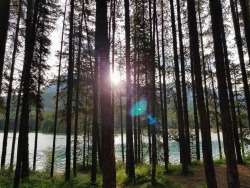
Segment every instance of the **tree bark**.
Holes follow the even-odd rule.
[[[177,111],[178,123],[179,135],[180,153],[180,157],[182,165],[182,172],[187,174],[188,170],[187,151],[187,147],[186,142],[184,129],[183,112],[182,103],[181,90],[179,74],[179,66],[177,48],[177,39],[176,35],[175,16],[173,2],[173,0],[170,0],[171,12],[172,33],[173,37],[173,45],[174,57],[174,61],[175,69],[174,67],[175,73],[175,78],[177,101]]]
[[[0,48],[0,95],[2,90],[1,88],[2,86],[3,68],[4,64],[5,50],[7,38],[7,35],[9,23],[10,5],[10,0],[1,0],[0,3],[0,45],[1,43]]]
[[[20,172],[21,174],[21,179],[29,177],[29,151],[28,144],[29,122],[29,103],[30,85],[30,81],[31,77],[30,73],[33,56],[35,42],[36,36],[35,27],[36,29],[37,21],[38,7],[40,0],[36,1],[33,8],[33,4],[32,0],[28,0],[27,3],[26,29],[25,44],[25,53],[21,84],[22,84],[23,90],[22,110],[21,114],[19,134],[18,145],[17,157],[15,177],[14,183],[14,187],[18,187],[20,180]]]
[[[230,111],[227,91],[227,87],[225,73],[225,64],[223,51],[222,34],[223,31],[221,27],[222,19],[222,13],[221,2],[218,0],[213,0],[215,1],[210,0],[210,6],[212,22],[212,27],[214,43],[215,57],[216,63],[216,67],[218,86],[219,96],[221,115],[222,126],[224,145],[224,149],[226,157],[227,167],[227,173],[228,187],[240,187],[239,177],[238,173],[236,160],[234,143],[233,139],[232,124],[230,116]]]
[[[191,159],[190,140],[189,126],[188,109],[188,104],[186,86],[186,81],[184,56],[183,38],[182,29],[182,28],[180,8],[180,2],[181,1],[177,0],[177,15],[178,23],[179,37],[180,53],[181,59],[181,63],[182,85],[182,96],[183,100],[184,124],[185,137],[186,147],[186,151],[187,163],[190,164],[191,164]]]
[[[248,117],[248,121],[249,127],[250,129],[250,95],[248,81],[245,64],[244,57],[242,40],[240,27],[238,11],[236,2],[235,4],[233,0],[230,0],[230,3],[232,16],[234,27],[235,34],[235,38],[237,46],[240,63],[241,68],[244,91],[247,109]],[[250,28],[248,28],[248,34],[246,35],[246,39],[249,44],[247,42],[248,49],[248,53],[250,58],[250,39],[249,35],[250,31]],[[244,12],[245,11],[247,10],[245,6],[243,11],[243,9],[242,9],[244,21],[246,23],[245,17]],[[250,27],[250,22],[247,26],[246,24],[245,25],[245,33],[247,33],[246,30],[247,29],[246,26]],[[240,2],[242,3],[247,0],[241,0]],[[249,21],[250,21],[249,16],[250,16],[248,12],[248,17]]]
[[[199,160],[200,160],[200,146],[199,129],[198,115],[197,108],[197,102],[196,91],[195,84],[194,71],[194,67],[193,69],[194,64],[195,63],[191,62],[191,73],[192,89],[192,93],[193,105],[194,117],[195,131],[196,147],[196,159]]]
[[[231,112],[233,133],[234,137],[235,149],[236,147],[237,160],[239,164],[243,164],[240,147],[238,129],[237,124],[237,120],[235,108],[234,96],[232,87],[232,83],[230,73],[229,63],[228,56],[226,41],[226,38],[224,29],[223,20],[221,20],[222,36],[222,40],[224,52],[225,60],[226,78],[229,94],[229,99]],[[248,87],[248,84],[247,85]]]
[[[164,9],[163,0],[161,0],[161,18],[162,26],[161,24],[162,32],[161,38],[162,40],[162,45],[161,43],[162,51],[162,57],[163,65],[162,69],[163,79],[163,94],[164,112],[164,127],[163,137],[165,137],[165,145],[163,146],[165,151],[166,151],[165,156],[165,170],[168,171],[169,156],[168,131],[167,111],[167,98],[166,93],[167,95],[166,88],[166,69],[165,56],[165,52],[164,35],[164,13],[163,15]]]
[[[57,130],[58,112],[59,97],[59,93],[61,81],[61,68],[62,56],[62,52],[64,37],[65,19],[67,4],[67,0],[65,2],[64,14],[63,23],[61,38],[61,42],[59,58],[58,74],[57,83],[56,100],[55,116],[54,123],[53,143],[52,153],[51,170],[51,174],[50,172],[51,177],[53,177],[54,169],[55,151],[56,136]]]
[[[69,40],[69,57],[68,70],[67,89],[67,109],[66,122],[67,126],[66,145],[66,167],[65,180],[68,181],[70,180],[71,176],[70,170],[71,168],[71,134],[72,114],[72,107],[73,87],[73,70],[74,66],[73,55],[73,26],[74,6],[74,0],[71,0],[70,5],[70,16],[69,20],[70,20]]]
[[[220,159],[222,159],[222,154],[221,145],[220,136],[219,123],[218,116],[217,105],[216,100],[217,102],[217,98],[214,85],[214,79],[211,68],[210,69],[212,82],[213,96],[213,100],[215,112],[216,126],[217,132],[218,142],[218,146]]]
[[[19,89],[18,96],[16,110],[15,118],[14,127],[13,133],[12,146],[11,152],[10,165],[10,169],[13,170],[14,155],[15,151],[16,135],[19,119],[19,113],[21,98],[22,86],[21,84]]]
[[[16,27],[14,43],[13,51],[12,56],[12,60],[10,77],[8,90],[6,108],[5,119],[4,134],[2,151],[1,166],[1,168],[5,168],[6,154],[7,145],[7,141],[9,129],[10,110],[11,104],[11,96],[13,88],[12,89],[14,70],[15,66],[16,54],[18,47],[17,48],[19,29],[20,20],[22,8],[22,0],[19,0],[19,5],[17,22]],[[1,85],[0,87],[0,92],[1,90]]]
[[[216,188],[217,186],[214,168],[212,156],[212,152],[211,139],[210,128],[208,124],[208,123],[204,100],[202,84],[201,69],[200,60],[198,35],[197,24],[195,7],[195,3],[194,0],[189,0],[187,1],[188,13],[188,19],[189,31],[190,45],[191,63],[193,63],[194,72],[195,78],[195,85],[197,97],[198,108],[200,119],[201,130],[202,138],[202,144],[204,163],[206,177],[207,185],[210,188]]]
[[[126,48],[126,96],[127,94],[126,103],[126,170],[130,178],[132,178],[135,176],[134,161],[133,146],[132,127],[132,122],[130,114],[131,104],[131,91],[130,66],[130,24],[129,5],[130,0],[124,0],[125,8],[125,28]]]
[[[101,105],[101,116],[102,148],[102,158],[103,162],[102,166],[103,176],[103,188],[116,188],[116,177],[115,164],[114,141],[114,127],[112,119],[111,90],[110,74],[109,61],[109,45],[108,34],[107,11],[107,1],[97,0],[96,9],[96,16],[97,20],[96,27],[96,31],[99,32],[100,36],[99,40],[97,41],[100,45],[99,51],[100,63],[100,83]]]

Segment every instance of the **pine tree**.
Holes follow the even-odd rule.
[[[9,23],[10,7],[10,0],[1,0],[0,3],[0,95],[2,90],[1,88],[2,86],[3,68],[4,64],[5,50],[7,38],[7,35]]]

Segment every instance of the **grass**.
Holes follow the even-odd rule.
[[[121,188],[122,187],[130,188],[141,187],[143,188],[158,187],[180,188],[181,186],[173,180],[167,176],[175,176],[179,177],[188,176],[194,176],[194,171],[193,169],[197,166],[203,166],[203,161],[193,161],[189,168],[189,174],[182,174],[182,165],[177,165],[169,164],[169,168],[166,173],[164,166],[157,166],[156,173],[156,184],[152,187],[151,180],[152,166],[147,164],[139,165],[135,165],[135,178],[129,178],[126,173],[126,166],[120,160],[116,164],[116,176],[117,186]],[[66,182],[65,181],[63,173],[58,175],[54,178],[50,178],[50,173],[47,171],[42,171],[36,172],[30,171],[30,176],[28,179],[22,180],[20,184],[20,188],[83,188],[87,188],[102,187],[102,176],[99,168],[95,185],[91,183],[90,177],[91,167],[83,171],[82,166],[83,165],[77,164],[78,174],[76,178],[72,178],[70,181]],[[0,188],[4,188],[13,187],[14,177],[14,171],[6,170],[0,170]],[[214,163],[216,165],[226,164],[225,158],[221,160],[215,160]]]
[[[64,177],[62,177],[50,178],[49,173],[45,171],[43,172],[34,172],[30,171],[30,177],[21,181],[19,187],[22,188],[73,188],[89,188],[100,187],[98,183],[94,185],[91,183],[90,178],[85,178],[79,177],[73,178],[69,181],[67,182],[66,183]],[[2,188],[6,188],[13,187],[14,177],[14,172],[13,172],[9,170],[1,170],[0,173],[0,187]]]
[[[177,184],[173,181],[167,178],[167,174],[164,168],[164,166],[157,166],[156,175],[156,185],[152,186],[151,179],[151,175],[152,169],[151,165],[136,165],[135,168],[135,178],[129,178],[126,174],[125,164],[124,166],[120,167],[117,172],[117,185],[121,187],[126,187],[130,188],[137,187],[147,188],[152,187],[160,187],[178,188],[181,186]],[[181,165],[170,165],[169,168],[170,169],[168,173],[175,174],[179,174],[180,169]]]

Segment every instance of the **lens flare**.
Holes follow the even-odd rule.
[[[147,117],[150,121],[149,120],[149,124],[155,124],[156,122],[156,118],[154,118],[150,115],[147,116]]]
[[[143,99],[134,104],[130,111],[130,115],[133,116],[139,116],[143,114],[146,110],[147,106],[147,104],[146,100]]]

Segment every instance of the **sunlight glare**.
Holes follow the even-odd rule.
[[[114,84],[118,84],[120,81],[120,76],[119,72],[114,71],[116,72],[112,73],[110,73],[111,80]]]

